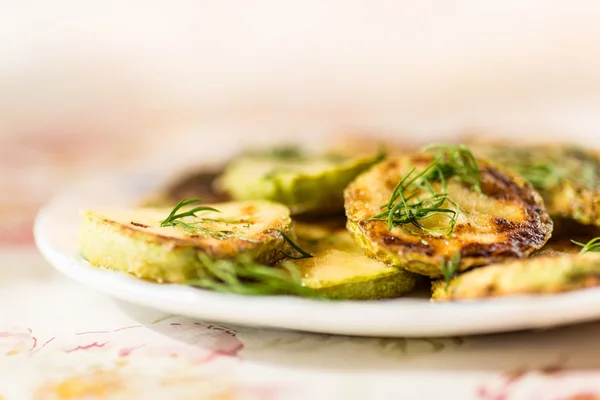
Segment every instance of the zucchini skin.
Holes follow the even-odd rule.
[[[219,179],[217,186],[230,197],[237,200],[244,200],[263,199],[282,203],[290,208],[292,215],[308,214],[317,215],[329,215],[343,212],[344,197],[343,192],[346,186],[359,174],[383,158],[379,155],[374,157],[354,158],[344,158],[340,160],[330,161],[324,156],[307,157],[304,159],[285,161],[271,159],[265,156],[246,156],[233,161]],[[316,170],[306,170],[301,166],[305,163],[321,163],[323,167]],[[273,165],[272,169],[264,169],[265,165]]]
[[[598,286],[600,285],[600,254],[589,253],[584,255],[572,254],[553,256],[543,256],[488,266],[469,271],[451,280],[448,285],[442,280],[432,282],[432,299],[441,301],[446,300],[475,299],[523,294],[551,294]]]
[[[361,248],[355,243],[343,226],[339,227],[339,221],[324,221],[318,224],[297,223],[296,227],[299,243],[313,254],[312,258],[293,261],[302,271],[304,285],[314,290],[321,297],[339,300],[374,300],[399,297],[412,292],[423,277],[400,268],[392,267],[377,261],[365,255]]]
[[[277,229],[289,236],[294,237],[289,213],[284,206],[276,205],[281,215],[271,223],[265,225],[264,230],[249,240],[239,238],[215,239],[207,237],[194,237],[187,235],[174,236],[169,234],[171,228],[165,228],[165,234],[158,233],[154,227],[114,220],[107,214],[91,211],[84,212],[79,232],[78,242],[81,255],[94,266],[124,272],[150,281],[179,283],[198,277],[198,272],[203,266],[198,257],[198,253],[204,253],[213,259],[220,258],[233,259],[239,254],[244,254],[261,263],[273,264],[284,258],[282,251],[288,251],[289,246]],[[167,215],[170,210],[159,210],[158,215]]]
[[[524,258],[545,245],[551,235],[553,223],[545,209],[542,198],[526,180],[511,172],[503,170],[483,160],[479,160],[483,193],[494,207],[488,207],[499,212],[507,205],[519,209],[519,219],[510,220],[498,215],[490,215],[484,224],[476,225],[469,220],[458,223],[449,238],[424,234],[420,235],[409,234],[397,228],[389,232],[386,221],[369,219],[380,212],[382,205],[386,203],[393,188],[400,178],[414,166],[424,168],[434,160],[429,154],[417,154],[384,161],[359,176],[345,191],[345,207],[348,220],[347,228],[357,242],[365,251],[384,263],[404,268],[410,271],[435,278],[442,276],[441,264],[459,250],[461,257],[460,271],[475,267],[504,261],[508,258]]]
[[[353,282],[332,286],[315,289],[320,296],[334,300],[380,300],[401,297],[411,292],[416,288],[419,278],[413,274],[412,275],[407,271],[393,272],[386,276],[371,280],[359,282]]]

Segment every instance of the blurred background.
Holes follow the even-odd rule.
[[[327,135],[350,133],[387,136],[406,142],[456,135],[466,131],[525,139],[566,140],[595,142],[600,126],[600,1],[506,1],[498,2],[457,0],[435,1],[300,1],[278,0],[168,1],[145,0],[115,1],[0,1],[0,244],[31,243],[31,222],[36,209],[61,186],[89,173],[130,168],[163,170],[219,156],[240,145],[297,140],[311,145]]]

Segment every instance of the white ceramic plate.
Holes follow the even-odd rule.
[[[436,304],[425,299],[407,298],[383,301],[320,301],[287,296],[257,297],[222,294],[205,291],[184,286],[149,283],[121,273],[95,269],[78,255],[76,240],[80,210],[87,207],[129,205],[158,180],[155,176],[129,175],[95,177],[59,195],[39,212],[35,226],[36,242],[43,255],[55,268],[75,280],[94,289],[129,302],[198,319],[218,322],[291,329],[327,333],[372,336],[441,336],[486,333],[557,326],[600,318],[600,289],[590,289],[549,296],[517,296],[508,298],[479,301]]]

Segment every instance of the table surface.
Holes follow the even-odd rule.
[[[600,322],[543,331],[438,339],[359,338],[219,325],[168,315],[120,302],[95,292],[62,276],[48,265],[35,249],[31,232],[33,218],[39,206],[66,183],[109,164],[116,167],[132,162],[113,150],[114,141],[81,139],[75,136],[59,135],[51,138],[13,137],[0,140],[0,365],[0,399],[150,399],[299,399],[314,398],[373,399],[394,398],[398,399],[447,398],[497,400],[518,399],[600,399]],[[151,153],[139,152],[138,166],[150,159]]]

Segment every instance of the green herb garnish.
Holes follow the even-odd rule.
[[[233,260],[220,259],[214,261],[204,253],[199,253],[198,258],[204,267],[198,269],[198,278],[186,281],[185,284],[196,287],[220,292],[250,295],[262,295],[291,294],[306,297],[317,297],[312,289],[303,286],[301,274],[297,267],[290,263],[283,263],[279,266],[268,266],[253,261],[250,257],[241,255]]]
[[[386,210],[370,219],[387,221],[389,231],[396,227],[400,227],[410,234],[418,235],[421,231],[431,234],[441,234],[447,237],[452,233],[456,224],[460,209],[459,205],[452,201],[449,197],[447,184],[449,179],[454,178],[470,185],[478,193],[482,193],[480,173],[477,161],[469,149],[463,145],[436,144],[422,149],[433,153],[435,158],[433,162],[418,174],[415,167],[400,180],[393,190],[388,204],[381,207]],[[420,222],[437,215],[448,220],[448,226],[429,228],[425,226]],[[434,181],[441,183],[441,189],[436,190],[433,186]],[[410,230],[410,226],[416,227],[419,231]],[[454,206],[454,208],[449,208],[446,203]]]
[[[195,214],[204,211],[221,212],[213,207],[198,206],[184,212],[178,213],[181,208],[192,204],[201,202],[203,199],[184,199],[177,204],[166,219],[160,222],[160,227],[166,227],[170,226],[175,227],[180,227],[193,234],[205,234],[217,239],[224,239],[234,237],[235,233],[231,231],[210,229],[201,225],[205,222],[222,222],[233,223],[230,221],[209,218],[205,219],[200,218]],[[195,217],[200,219],[194,222],[187,222],[183,219],[186,217]]]
[[[274,229],[282,235],[283,238],[290,246],[301,254],[301,256],[294,256],[281,252],[282,254],[288,258],[296,260],[301,259],[308,258],[312,258],[313,256],[304,250],[297,244],[292,241],[284,232],[278,229]]]
[[[443,256],[440,268],[443,275],[446,286],[448,286],[451,280],[455,277],[461,262],[461,254],[459,249],[453,253],[449,259],[444,258]]]
[[[588,242],[584,244],[584,243],[579,242],[572,240],[571,242],[577,245],[582,247],[580,254],[584,254],[590,252],[600,252],[600,237],[595,237],[597,238],[592,239]]]
[[[177,214],[178,211],[183,207],[191,204],[198,203],[202,201],[202,199],[184,199],[179,202],[173,209],[167,218],[160,223],[160,227],[175,226],[181,226],[189,229],[193,229],[193,226],[184,222],[181,219],[188,216],[197,217],[196,213],[203,211],[207,211],[220,212],[220,211],[216,209],[211,207],[201,206],[195,207],[188,211]]]
[[[461,180],[470,184],[479,193],[481,193],[481,182],[480,171],[477,160],[471,151],[464,145],[440,144],[432,144],[423,148],[422,151],[432,153],[438,158],[439,162],[438,169],[442,171],[447,178],[456,177]]]

